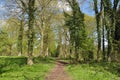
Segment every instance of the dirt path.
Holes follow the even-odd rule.
[[[65,71],[64,69],[65,65],[65,64],[58,61],[57,60],[56,65],[51,72],[50,72],[46,78],[46,80],[72,80]]]

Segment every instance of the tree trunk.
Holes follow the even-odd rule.
[[[105,33],[105,28],[103,24],[102,32],[103,36],[103,41],[102,39],[103,43],[102,45],[103,49],[103,53],[102,51],[103,55],[102,53],[103,59],[103,61],[106,60],[106,56],[105,47],[105,35],[104,31]]]
[[[63,56],[63,51],[62,46],[63,48],[62,43],[62,31],[60,27],[59,29],[59,34],[58,32],[59,36],[59,43],[58,41],[59,49],[59,57],[62,58]]]
[[[12,52],[12,45],[9,45],[9,51],[10,49],[9,56],[11,56]]]
[[[23,43],[22,45],[23,40],[23,36],[24,24],[23,26],[24,17],[22,17],[21,23],[19,31],[18,42],[18,56],[21,56],[23,52],[22,47],[23,49]],[[23,16],[23,15],[22,14],[22,16]]]
[[[106,59],[105,44],[105,20],[104,16],[105,18],[104,14],[103,1],[104,0],[101,0],[100,13],[101,11],[101,21],[102,33],[102,58],[104,62]]]
[[[101,47],[101,36],[100,23],[100,13],[97,11],[99,11],[97,5],[98,1],[96,0],[94,0],[94,8],[96,16],[97,29],[97,33],[98,39],[97,37],[98,42],[98,46],[97,57],[98,62],[100,59]]]
[[[44,36],[44,32],[45,31],[41,30],[41,37],[40,50],[40,56],[43,56],[44,52],[43,54],[43,49],[44,41],[43,40]]]
[[[29,0],[29,6],[28,4],[29,8],[28,7],[29,11],[28,14],[29,18],[28,29],[28,65],[32,65],[33,64],[32,57],[33,51],[34,43],[33,39],[34,41],[34,21],[35,17],[34,16],[35,10],[34,5],[35,7],[35,0]]]
[[[45,56],[48,57],[49,55],[49,50],[48,46],[46,47]]]
[[[111,51],[112,55],[111,54],[112,61],[115,61],[115,52],[116,54],[115,49],[115,45],[114,47],[115,41],[114,42],[115,36],[115,32],[116,20],[116,16],[117,8],[119,1],[120,0],[114,0],[114,1],[113,5],[114,3],[113,9],[112,22],[112,28],[111,32],[112,40],[112,53]]]
[[[111,36],[111,32],[109,28],[107,32],[108,42],[108,46],[107,59],[110,63],[111,61],[111,55],[110,57],[112,50],[112,45]]]

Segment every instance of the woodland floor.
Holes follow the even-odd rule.
[[[65,63],[58,61],[56,61],[56,65],[55,66],[49,74],[47,75],[46,80],[72,80],[70,76],[68,76],[68,75],[64,69],[65,67]]]

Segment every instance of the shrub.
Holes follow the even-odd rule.
[[[2,73],[8,71],[12,69],[16,69],[14,68],[18,66],[19,67],[23,65],[27,64],[27,58],[25,57],[11,57],[4,56],[0,57],[0,73]]]

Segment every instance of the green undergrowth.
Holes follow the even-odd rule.
[[[76,64],[68,65],[66,68],[66,69],[69,75],[71,75],[73,78],[73,80],[120,80],[120,78],[118,77],[120,73],[119,73],[118,69],[119,71],[120,65],[116,63],[93,63],[91,64],[82,64],[74,65]]]
[[[22,57],[14,56],[8,57],[10,56],[1,56],[0,59],[0,64],[1,66],[0,67],[5,66],[12,64],[16,64],[20,66],[22,65],[26,65],[27,63],[27,57]]]
[[[111,73],[120,77],[120,63],[114,62],[110,63],[106,62],[102,62],[98,63],[91,63],[90,66],[97,67],[101,66],[99,67],[101,67],[105,70]]]
[[[19,64],[15,62],[13,65],[13,63],[5,66],[0,69],[0,73],[1,71],[0,76],[0,80],[45,80],[45,77],[50,70],[54,67],[54,61],[55,63],[54,59],[50,58],[45,58],[47,59],[43,58],[39,59],[41,58],[34,58],[34,64],[32,66],[26,65],[19,65]],[[2,64],[1,62],[0,64]],[[17,61],[17,58],[16,59]],[[6,63],[6,60],[5,61]]]

